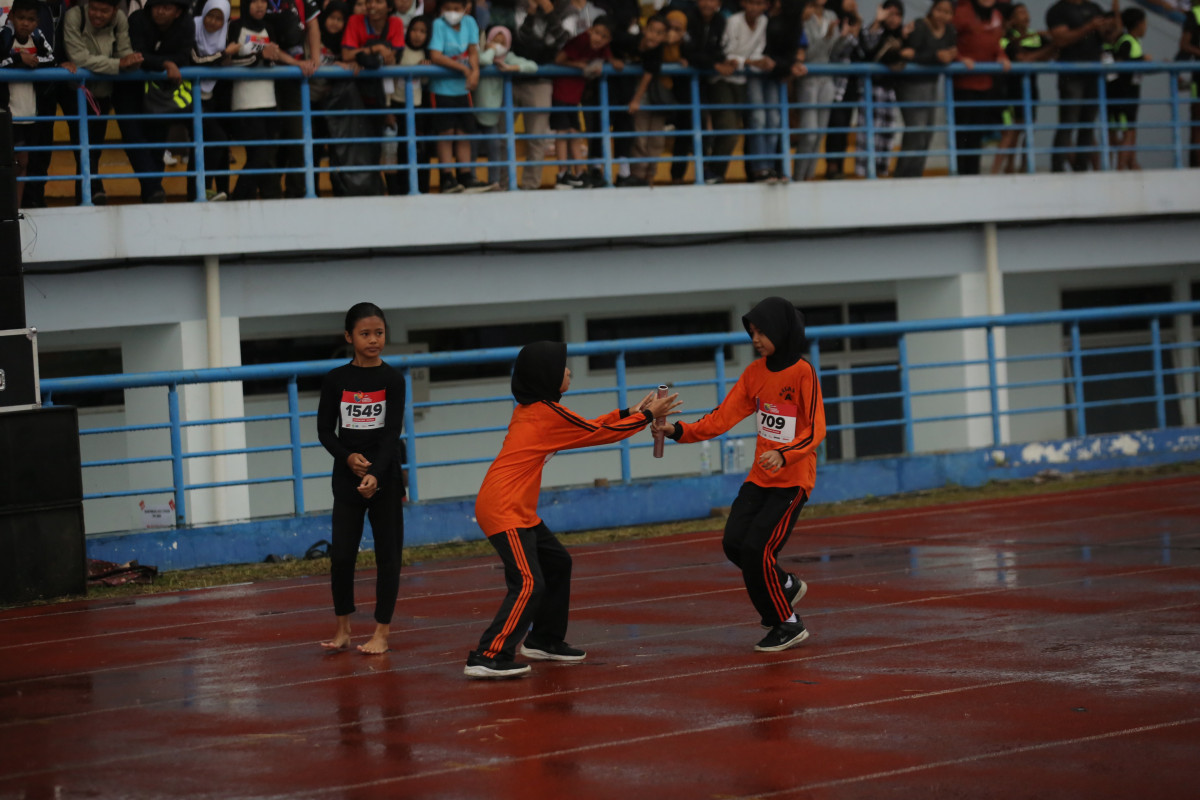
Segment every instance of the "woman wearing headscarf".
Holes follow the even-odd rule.
[[[217,67],[229,62],[228,28],[230,23],[231,7],[229,0],[206,0],[199,15],[194,17],[195,38],[191,58],[195,66]],[[229,112],[229,95],[228,82],[219,82],[214,78],[206,78],[199,81],[204,142],[227,142],[230,138],[223,124],[223,118],[213,117],[210,112]],[[230,187],[230,153],[226,145],[204,147],[204,163],[206,172],[219,171],[227,174],[206,175],[204,188],[207,201],[227,200]],[[190,199],[196,197],[195,176],[187,177],[188,195]]]

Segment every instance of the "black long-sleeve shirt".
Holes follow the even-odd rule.
[[[405,386],[402,373],[385,364],[375,367],[363,367],[347,364],[329,371],[323,381],[317,417],[318,438],[327,451],[334,457],[333,484],[335,496],[356,497],[355,487],[361,482],[345,463],[351,454],[359,453],[372,463],[367,473],[375,476],[381,485],[390,476],[400,476],[399,439],[403,426],[405,403]]]
[[[683,57],[687,60],[689,66],[696,69],[711,69],[726,59],[722,42],[726,25],[725,18],[718,13],[708,20],[704,20],[697,9],[693,8],[688,11],[687,34],[681,49]]]
[[[195,28],[192,16],[182,14],[164,30],[157,26],[148,10],[144,8],[129,16],[129,34],[133,51],[142,53],[143,59],[141,67],[144,71],[159,72],[166,70],[165,64],[169,61],[179,66],[189,66],[195,38]]]

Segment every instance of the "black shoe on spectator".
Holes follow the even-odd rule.
[[[558,175],[554,188],[557,190],[571,190],[578,188],[573,181],[573,176],[565,172]]]
[[[471,194],[476,194],[486,192],[490,190],[490,186],[480,182],[472,172],[460,172],[456,180],[464,193]]]
[[[165,202],[165,189],[159,188],[145,198],[143,202],[149,204],[160,204]]]
[[[588,183],[588,188],[604,188],[608,186],[608,182],[602,169],[593,168],[588,172],[586,176]]]
[[[469,655],[463,672],[467,677],[478,678],[501,679],[520,677],[530,674],[532,670],[528,664],[519,664],[514,661],[501,661],[487,657],[472,651]]]
[[[796,623],[783,622],[777,625],[761,640],[755,645],[754,650],[758,652],[779,652],[790,648],[804,641],[810,635],[799,618]]]
[[[771,172],[768,170],[760,170],[747,175],[748,182],[757,183],[764,183],[768,182],[771,176]]]
[[[707,185],[715,185],[724,183],[724,178],[720,175],[713,173],[707,173],[704,178],[704,183]]]
[[[91,201],[93,206],[105,206],[107,203],[107,197],[105,192],[101,191],[92,194],[92,198]]]
[[[440,190],[441,194],[453,194],[463,192],[463,188],[458,182],[452,172],[444,171],[441,173],[440,186]]]
[[[630,175],[628,176],[618,176],[615,183],[615,187],[644,187],[649,185],[647,180]]]

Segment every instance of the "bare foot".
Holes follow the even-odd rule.
[[[349,616],[339,616],[337,619],[337,628],[334,637],[328,641],[321,642],[321,646],[327,650],[336,651],[348,649],[351,640]]]
[[[357,649],[364,654],[380,654],[388,652],[389,648],[387,638],[391,627],[387,625],[377,624],[376,629],[369,641],[362,645],[359,645]]]

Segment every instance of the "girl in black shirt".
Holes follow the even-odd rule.
[[[377,628],[369,641],[357,649],[371,655],[388,651],[387,639],[398,593],[403,534],[401,457],[398,444],[404,416],[405,386],[402,374],[382,361],[381,354],[386,341],[386,322],[382,311],[372,303],[358,303],[346,313],[345,338],[354,347],[354,360],[329,372],[323,382],[317,420],[319,440],[335,459],[332,477],[334,503],[332,512],[331,585],[337,624],[334,638],[321,644],[331,650],[347,649],[350,642],[350,615],[355,611],[353,587],[356,557],[363,532],[364,513],[370,520],[375,542],[377,569],[375,619]]]

